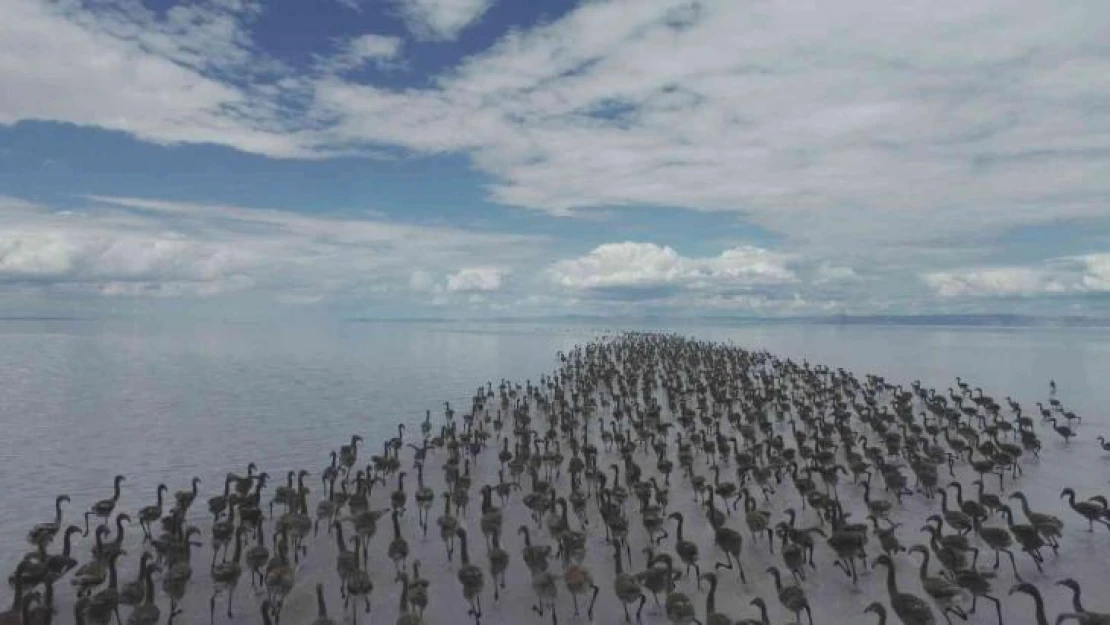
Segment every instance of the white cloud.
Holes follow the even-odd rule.
[[[868,267],[867,282],[880,273],[924,274],[934,294],[1096,292],[1107,282],[1105,260],[1069,260],[1075,266],[975,268],[992,237],[1015,226],[1072,218],[1103,217],[1110,184],[1110,120],[1098,107],[1110,87],[1110,57],[1101,53],[1110,4],[941,0],[750,3],[677,0],[598,0],[581,4],[558,19],[510,32],[490,47],[409,89],[362,84],[328,71],[300,75],[257,48],[251,26],[268,4],[242,0],[206,0],[158,14],[136,0],[98,2],[0,0],[0,125],[38,118],[118,130],[155,143],[212,142],[272,157],[316,157],[395,146],[420,154],[461,153],[490,178],[489,197],[506,205],[557,214],[578,214],[615,207],[648,205],[728,213],[783,236],[779,250],[798,259],[799,273],[815,286],[862,282],[847,265]],[[552,269],[558,281],[694,285],[765,278],[749,256],[719,259],[715,269],[661,248],[635,252],[654,263],[652,271],[602,266],[620,259],[573,259]],[[490,9],[491,0],[390,0],[418,36],[435,39],[456,38]],[[39,232],[39,247],[7,252],[25,270],[52,271],[68,255],[48,252],[76,245],[75,257],[100,253],[94,248]],[[370,38],[351,49],[350,61],[397,59],[401,44]],[[446,274],[451,267],[428,267],[433,284],[446,289]],[[204,254],[205,248],[189,248],[177,254]],[[397,273],[406,285],[414,268]]]
[[[257,49],[247,28],[263,4],[212,0],[158,16],[134,0],[96,3],[0,0],[0,84],[0,124],[27,119],[59,120],[120,130],[154,142],[213,142],[271,156],[318,156],[394,145],[424,153],[464,152],[491,178],[490,198],[509,205],[561,214],[644,204],[711,211],[742,211],[744,219],[786,236],[785,245],[816,255],[862,249],[911,261],[939,240],[1061,218],[1100,216],[1110,185],[1110,118],[1099,114],[1096,100],[1110,89],[1110,57],[1098,53],[1110,4],[1022,4],[1004,1],[916,0],[906,3],[854,0],[832,4],[617,0],[586,2],[554,21],[511,33],[420,88],[387,89],[326,76],[298,76]],[[453,36],[488,10],[489,0],[397,0],[400,13],[432,35]]]
[[[27,0],[0,0],[0,85],[0,125],[27,120],[62,121],[126,132],[142,139],[160,143],[215,143],[274,156],[309,155],[304,133],[281,119],[262,95],[209,76],[216,72],[235,74],[259,87],[268,83],[262,73],[269,65],[252,53],[252,46],[244,24],[257,10],[254,3],[213,0],[188,6],[178,5],[159,18],[134,0],[98,4],[95,13],[74,0],[49,3]]]
[[[494,4],[495,0],[391,0],[409,27],[416,36],[427,39],[448,40],[457,38],[463,30],[478,20]]]
[[[320,70],[330,74],[348,71],[360,68],[368,63],[373,63],[379,66],[384,66],[389,62],[395,60],[401,52],[402,42],[401,38],[374,34],[365,34],[345,41],[336,53],[331,56],[321,59],[317,66]]]
[[[757,247],[741,247],[727,250],[715,257],[695,258],[683,257],[671,247],[639,242],[621,242],[601,245],[582,257],[558,261],[549,269],[549,276],[558,285],[573,289],[594,289],[672,286],[697,288],[709,285],[739,287],[790,283],[796,279],[794,272],[787,267],[787,258]]]
[[[447,277],[446,288],[447,292],[461,292],[470,293],[495,291],[500,289],[506,272],[502,269],[490,267],[475,267],[473,268],[465,268],[453,273]]]
[[[819,6],[799,3],[693,3],[676,0],[587,2],[558,21],[511,35],[441,78],[433,88],[396,91],[336,81],[316,85],[316,109],[337,121],[328,131],[335,140],[401,145],[422,152],[466,151],[493,180],[491,198],[506,204],[561,214],[620,206],[652,205],[710,211],[742,211],[746,219],[787,236],[786,245],[818,254],[864,249],[909,259],[945,237],[980,235],[1055,218],[1099,216],[1110,184],[1110,146],[1110,121],[1092,108],[1093,98],[1109,89],[1110,59],[1095,52],[1110,5],[1058,7],[990,0],[972,5],[954,0],[904,5],[861,0]]]
[[[952,271],[930,272],[922,276],[927,285],[942,297],[979,296],[1028,296],[1110,292],[1110,253],[1098,253],[1057,259],[1038,266],[975,268]]]
[[[355,300],[383,293],[402,294],[421,285],[432,291],[431,273],[446,274],[474,257],[506,266],[529,261],[542,247],[538,238],[392,223],[378,219],[326,218],[283,211],[186,204],[145,199],[96,197],[84,210],[61,212],[27,202],[0,198],[0,283],[28,286],[48,291],[137,296],[211,296],[230,293],[252,292],[286,302],[305,303],[336,296]],[[504,271],[476,269],[457,272],[448,281],[449,291],[496,290]]]
[[[1050,292],[1059,293],[1066,290],[1065,286],[1056,280],[1053,275],[1046,271],[1038,269],[1015,267],[1008,268],[992,268],[942,272],[931,272],[923,276],[927,284],[942,297],[993,295],[1029,295]]]

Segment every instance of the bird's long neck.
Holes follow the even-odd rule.
[[[765,625],[769,625],[769,618],[767,610],[766,604],[761,602],[758,606],[760,610],[761,618],[761,622]],[[880,625],[884,625],[881,622]]]
[[[70,557],[72,542],[72,536],[74,532],[67,531],[64,536],[63,549],[63,557],[67,559]]]
[[[408,599],[410,583],[407,576],[402,576],[402,592],[400,598],[399,614],[404,614],[407,610]]]
[[[920,565],[919,571],[920,577],[923,581],[927,578],[928,574],[928,568],[930,557],[930,553],[926,550],[922,549],[922,561]]]
[[[1032,592],[1032,597],[1035,603],[1036,615],[1038,625],[1048,625],[1048,621],[1045,612],[1043,600],[1039,592]]]
[[[467,537],[465,533],[459,534],[459,538],[461,542],[461,561],[463,565],[469,565],[469,561],[468,542]]]
[[[118,575],[116,562],[116,558],[114,555],[109,561],[109,580],[108,587],[114,591],[118,586]]]
[[[15,614],[21,609],[22,605],[24,589],[23,582],[23,571],[17,568],[14,577],[14,594],[10,613]]]
[[[151,568],[148,566],[144,574],[143,582],[144,586],[144,603],[148,605],[154,605],[154,591],[153,572]]]
[[[896,575],[894,568],[893,563],[889,563],[887,567],[887,572],[886,583],[889,597],[893,600],[899,593],[897,586]]]
[[[710,587],[706,599],[706,614],[707,618],[711,615],[715,613],[715,595],[717,588],[718,580],[714,577],[710,579]]]
[[[335,528],[336,532],[336,541],[337,547],[341,553],[345,553],[347,550],[347,546],[346,542],[344,538],[342,526],[341,524],[336,524]]]

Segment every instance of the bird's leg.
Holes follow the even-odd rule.
[[[235,585],[232,585],[229,590],[228,596],[227,609],[227,615],[230,620],[234,618],[232,610],[233,600],[235,589]]]
[[[574,605],[575,612],[574,613],[575,617],[579,617],[579,609],[577,601],[577,594],[572,592],[571,594]]]
[[[214,625],[214,610],[215,606],[216,592],[213,592],[210,599],[210,625]]]
[[[593,609],[600,589],[598,585],[594,584],[593,587],[593,593],[588,609],[588,616],[591,621],[593,618]],[[700,580],[700,574],[699,577]]]
[[[646,600],[646,595],[641,592],[640,595],[640,599],[639,606],[637,610],[637,623],[642,622],[641,614],[645,604]]]

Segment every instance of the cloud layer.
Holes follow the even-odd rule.
[[[339,43],[322,39],[311,69],[296,70],[258,47],[252,26],[269,7],[256,0],[206,0],[155,13],[139,1],[0,0],[0,124],[46,119],[121,131],[152,143],[214,143],[273,158],[322,158],[398,148],[410,154],[462,154],[486,177],[489,201],[562,217],[649,206],[727,214],[777,236],[775,245],[740,242],[694,257],[648,240],[608,243],[578,258],[536,257],[510,245],[511,252],[474,251],[484,235],[453,231],[454,257],[427,242],[432,267],[414,267],[393,236],[406,227],[370,221],[347,224],[229,207],[192,209],[134,200],[111,200],[117,211],[63,216],[37,206],[14,208],[0,237],[0,274],[8,281],[66,281],[110,292],[209,293],[271,288],[278,273],[289,272],[299,294],[368,286],[361,274],[385,271],[398,289],[431,295],[514,292],[520,298],[548,298],[547,288],[581,300],[675,297],[675,291],[695,292],[710,305],[756,305],[752,301],[844,303],[881,291],[888,300],[1055,296],[1106,292],[1107,249],[1084,249],[1042,262],[1004,263],[1003,236],[1019,227],[1105,218],[1110,188],[1110,118],[1104,114],[1110,79],[1105,24],[1110,23],[1110,4],[941,0],[750,3],[683,0],[600,0],[582,3],[558,19],[504,33],[495,44],[407,87],[385,87],[352,70],[403,62],[411,46],[457,39],[488,14],[494,0],[390,0],[414,41],[368,33]],[[270,233],[232,244],[215,229],[226,209],[238,222]],[[333,254],[353,270],[320,269]],[[323,234],[323,249],[298,230]],[[367,244],[376,254],[354,252]]]
[[[1104,253],[1058,259],[1036,266],[997,267],[926,273],[922,279],[942,297],[1024,296],[1110,293],[1110,254]]]
[[[87,210],[58,212],[39,205],[0,198],[0,283],[30,285],[57,292],[77,292],[113,295],[207,296],[248,290],[285,301],[317,302],[336,295],[344,298],[405,297],[410,293],[410,274],[416,266],[432,283],[438,274],[446,282],[445,294],[495,291],[501,287],[504,271],[492,268],[453,269],[477,257],[507,265],[531,262],[542,241],[533,237],[395,224],[370,219],[331,219],[281,211],[174,203],[132,198],[91,198]]]

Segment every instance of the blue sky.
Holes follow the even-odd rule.
[[[931,0],[883,1],[509,0],[0,0],[0,301],[4,314],[323,312],[342,315],[759,314],[1001,312],[1110,315],[1110,4],[1094,1]]]

